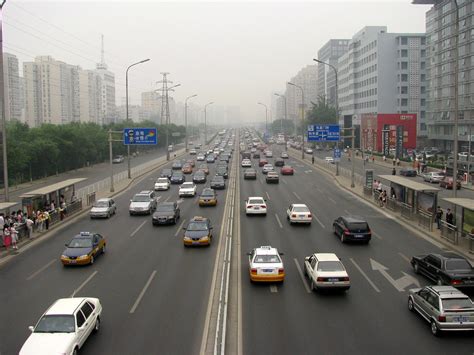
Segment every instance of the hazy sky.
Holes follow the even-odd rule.
[[[188,2],[138,1],[25,1],[7,0],[4,10],[4,51],[17,55],[21,61],[31,61],[36,55],[50,55],[57,59],[92,70],[100,59],[100,34],[105,35],[105,60],[116,77],[116,104],[121,104],[125,95],[125,70],[128,65],[147,57],[152,61],[132,68],[129,75],[130,101],[134,104],[140,104],[140,92],[158,88],[156,81],[161,80],[160,72],[170,72],[170,79],[182,85],[175,92],[177,102],[192,94],[198,94],[195,102],[201,104],[212,101],[220,105],[239,105],[245,121],[262,117],[262,107],[255,104],[259,101],[270,104],[271,91],[284,90],[285,83],[316,56],[319,48],[332,38],[349,38],[366,25],[387,25],[389,32],[425,32],[425,14],[429,6],[411,5],[411,0],[388,1],[382,0],[368,2],[345,0],[293,2],[247,1]]]

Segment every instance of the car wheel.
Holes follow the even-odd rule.
[[[304,269],[303,272],[305,276],[309,276],[308,275],[306,267],[302,268]]]
[[[177,222],[177,218],[175,217],[173,221],[173,224],[175,224],[175,226]]]
[[[410,297],[408,300],[408,307],[409,311],[413,311],[412,312],[414,311],[414,306],[413,301]]]
[[[94,332],[97,333],[100,329],[100,319],[101,318],[97,317],[96,322],[94,328]]]
[[[419,272],[419,267],[418,263],[414,263],[413,268],[415,273],[418,274]]]
[[[93,254],[90,258],[90,263],[91,265],[94,264],[94,260],[95,262]]]
[[[333,225],[333,233],[337,236],[338,235],[336,227]]]
[[[434,336],[439,336],[440,334],[440,332],[438,326],[437,326],[435,321],[433,319],[431,322],[431,331]]]
[[[438,277],[437,284],[439,286],[440,286],[444,285],[443,281],[439,278]]]

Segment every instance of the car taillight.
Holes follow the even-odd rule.
[[[266,208],[266,205],[262,205],[259,207],[263,208]]]
[[[318,282],[322,282],[326,280],[325,279],[324,277],[318,277],[317,280]]]
[[[257,273],[257,269],[255,268],[251,268],[251,272],[252,274],[256,274]]]
[[[439,315],[438,317],[438,321],[441,322],[446,322],[446,316],[443,316]]]
[[[343,277],[339,279],[342,281],[349,281],[350,280],[349,277]]]
[[[345,229],[344,232],[344,234],[349,235],[350,233],[351,232],[347,229]]]
[[[453,285],[458,285],[462,283],[462,281],[460,280],[452,280],[451,283]]]
[[[283,274],[284,272],[284,268],[279,268],[278,271],[279,274]]]
[[[296,214],[292,214],[292,217],[295,218],[296,218]]]
[[[307,215],[308,218],[312,218],[312,215],[310,214]]]

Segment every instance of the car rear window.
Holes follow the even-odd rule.
[[[318,263],[318,265],[317,270],[320,271],[332,272],[333,271],[343,271],[345,270],[344,267],[340,261],[322,261]]]
[[[279,255],[256,255],[254,259],[254,263],[280,263],[281,261]]]
[[[470,309],[474,308],[474,304],[470,300],[469,298],[450,298],[448,299],[442,299],[442,303],[444,311],[445,310],[455,310]]]
[[[462,259],[450,259],[452,260],[447,260],[446,265],[446,269],[449,270],[470,270],[473,268],[472,267],[466,260]]]
[[[365,222],[351,222],[353,223],[349,223],[348,226],[349,230],[353,231],[354,230],[360,231],[359,230],[363,231],[367,231],[369,228],[367,223]]]
[[[264,200],[260,199],[250,199],[249,202],[249,204],[264,204]]]
[[[294,207],[293,210],[293,212],[301,213],[304,212],[309,212],[309,209],[306,207]]]

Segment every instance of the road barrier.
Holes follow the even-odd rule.
[[[96,200],[96,193],[95,191],[91,193],[88,193],[87,196],[87,206],[91,206]]]
[[[418,226],[422,226],[423,228],[427,229],[431,232],[433,229],[433,214],[431,214],[421,210],[419,210],[417,211],[418,221]]]
[[[399,202],[400,210],[402,218],[403,217],[410,220],[413,220],[414,215],[413,210],[413,206],[410,205],[402,202]]]
[[[445,221],[440,221],[441,227],[441,237],[456,245],[458,244],[458,231],[456,225],[454,225],[450,224]]]
[[[470,253],[474,253],[474,234],[469,233],[469,234],[466,235],[466,237],[469,241],[469,251]]]

